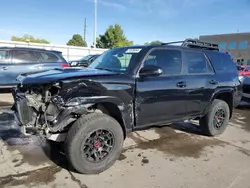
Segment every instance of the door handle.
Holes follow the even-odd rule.
[[[8,70],[8,68],[6,67],[2,67],[2,70]]]
[[[213,85],[217,85],[218,83],[218,81],[216,80],[210,80],[209,83]]]
[[[187,82],[181,81],[183,82],[179,82],[175,85],[178,85],[176,86],[182,88],[187,86],[186,83]]]

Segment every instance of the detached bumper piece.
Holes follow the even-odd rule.
[[[33,118],[33,111],[32,107],[28,106],[28,100],[26,99],[24,94],[20,93],[13,93],[13,95],[15,102],[14,106],[15,110],[14,109],[17,119],[18,117],[19,122],[21,125],[25,125],[29,123],[30,122],[32,122]]]

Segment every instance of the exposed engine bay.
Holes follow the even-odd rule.
[[[76,98],[67,103],[65,103],[60,95],[59,95],[61,88],[60,84],[54,84],[52,85],[40,85],[35,87],[33,86],[29,88],[27,87],[18,87],[13,93],[15,103],[12,109],[15,113],[16,120],[17,120],[21,127],[21,131],[25,134],[38,134],[46,136],[49,139],[55,140],[54,138],[50,138],[56,135],[58,136],[66,133],[72,123],[82,115],[91,112],[90,105],[85,105],[81,103],[81,98]]]

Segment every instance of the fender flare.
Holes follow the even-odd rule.
[[[217,88],[211,97],[209,101],[209,103],[205,109],[203,114],[206,114],[209,109],[209,108],[212,103],[218,96],[219,95],[225,93],[230,93],[232,96],[232,105],[233,103],[234,98],[233,94],[234,90],[233,88],[219,88],[218,90]],[[229,110],[231,111],[233,110]],[[233,112],[229,112],[231,113]],[[230,115],[231,117],[231,114]]]

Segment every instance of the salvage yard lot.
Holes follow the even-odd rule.
[[[0,104],[2,108],[0,111],[0,140],[0,188],[5,187],[48,187],[55,188],[60,187],[105,188],[150,187],[148,188],[161,187],[165,188],[172,187],[190,187],[194,188],[209,187],[249,188],[250,184],[250,106],[246,105],[242,105],[239,109],[235,110],[234,115],[226,132],[221,136],[213,138],[202,136],[194,124],[186,123],[180,123],[160,128],[152,128],[152,130],[136,132],[128,135],[124,145],[124,150],[118,161],[108,170],[98,175],[85,175],[79,174],[69,167],[60,145],[53,143],[49,144],[45,141],[36,137],[28,138],[20,138],[20,134],[14,121],[13,116],[8,108],[11,104],[11,97],[8,95],[0,95]]]

